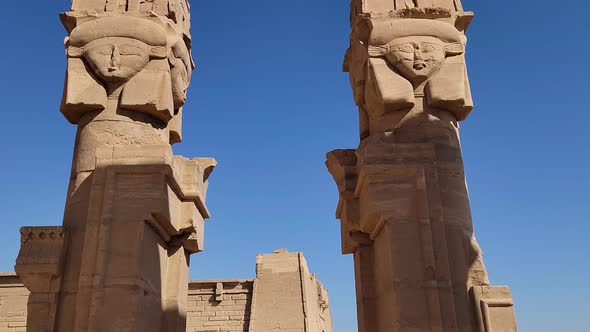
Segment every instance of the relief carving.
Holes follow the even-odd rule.
[[[451,112],[458,121],[466,119],[473,106],[465,65],[464,53],[466,37],[452,25],[444,21],[409,18],[387,18],[374,19],[360,18],[353,36],[352,45],[344,68],[351,72],[351,81],[355,90],[355,98],[362,111],[367,113],[370,118],[376,120],[388,113],[413,109],[416,105],[425,107]]]
[[[169,130],[171,144],[181,141],[182,111],[194,64],[190,53],[189,10],[186,1],[176,0],[158,5],[159,1],[129,1],[121,11],[114,7],[109,7],[110,2],[100,1],[78,1],[72,6],[73,11],[62,14],[62,21],[70,34],[65,43],[68,62],[64,92],[61,108],[62,112],[69,121],[76,124],[87,112],[100,113],[111,108],[119,108],[129,111],[146,114],[167,126]],[[166,12],[156,13],[154,7],[165,8]],[[108,100],[117,100],[116,104],[109,103]],[[98,12],[93,10],[105,10]]]

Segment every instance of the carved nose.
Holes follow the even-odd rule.
[[[120,65],[120,53],[117,47],[115,46],[113,49],[111,57],[111,66],[108,68],[110,72],[118,69]]]
[[[421,60],[425,59],[423,57],[422,51],[420,49],[416,49],[415,52],[415,60]]]
[[[423,57],[422,51],[418,48],[415,49],[414,67],[415,69],[420,70],[424,69],[426,66],[426,64]]]

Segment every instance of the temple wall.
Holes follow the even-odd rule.
[[[302,291],[299,253],[278,253],[273,255],[257,255],[257,279],[254,284],[254,293],[251,332],[260,331],[272,331],[274,327],[280,326],[281,331],[296,332],[305,332],[304,308],[302,304]]]
[[[240,331],[248,332],[249,327],[253,280],[224,280],[220,281],[194,281],[189,284],[189,289],[187,315],[187,332]]]
[[[309,271],[307,263],[302,253],[291,253],[285,250],[277,250],[273,254],[257,255],[257,277],[254,282],[250,332],[282,331],[295,332],[332,332],[332,324],[327,291],[318,280],[316,276]]]
[[[224,290],[221,301],[216,301],[217,281],[193,281],[189,283],[189,292],[187,314],[187,332],[248,331],[252,293],[252,280],[235,281],[231,280],[220,281]],[[27,302],[30,293],[24,286],[17,275],[13,273],[0,274],[0,332],[26,332],[26,322]]]
[[[307,323],[307,327],[306,331],[332,332],[332,327],[331,316],[328,297],[328,292],[317,278],[317,276],[309,271],[304,257],[301,257],[302,279],[305,313]]]
[[[26,321],[27,303],[29,292],[24,286],[16,274],[12,273],[2,273],[0,276],[0,332],[13,332],[26,331]]]

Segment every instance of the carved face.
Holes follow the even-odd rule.
[[[83,47],[82,56],[100,79],[106,83],[118,83],[127,81],[141,71],[149,62],[153,52],[154,48],[138,40],[119,37],[108,37],[93,41]]]
[[[400,73],[403,76],[415,84],[426,80],[436,73],[443,63],[446,57],[446,43],[434,37],[421,36],[419,37],[407,37],[396,39],[388,44],[389,52],[385,55],[388,60]]]

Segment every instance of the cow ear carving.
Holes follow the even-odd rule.
[[[445,45],[445,52],[447,56],[455,56],[460,55],[464,53],[464,45],[458,42],[454,42],[456,43],[449,43]]]
[[[69,48],[68,46],[67,53],[68,57],[73,58],[80,58],[82,57],[84,52],[83,48],[70,46]]]
[[[388,53],[389,49],[386,44],[382,46],[369,46],[368,49],[369,56],[374,57],[380,57],[384,56]]]

